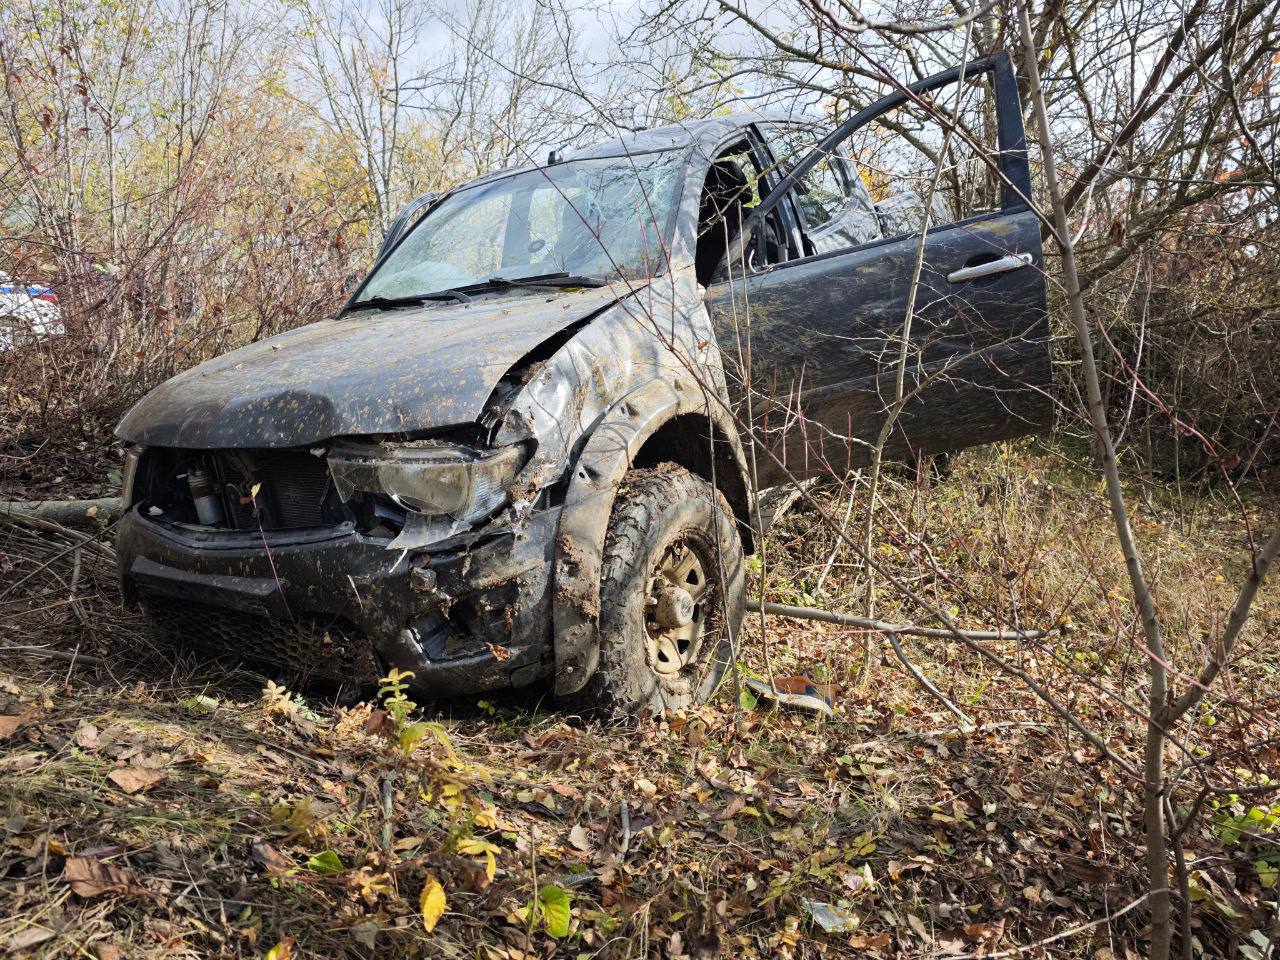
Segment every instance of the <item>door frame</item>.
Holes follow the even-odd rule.
[[[779,193],[783,184],[777,163],[757,122],[751,121],[722,138],[705,154],[709,158],[699,179],[705,183],[707,170],[725,150],[743,141],[747,144],[747,152],[760,177],[761,202],[751,209],[742,222],[742,228],[734,242],[739,244],[763,220],[773,212],[772,208],[757,215],[765,200]],[[804,226],[798,210],[786,195],[782,193],[772,206],[777,207],[782,199],[788,200],[776,212],[779,226],[785,234],[787,259],[764,265],[751,272],[754,275],[807,259],[804,244]],[[726,279],[708,283],[708,290],[730,281]],[[695,233],[695,245],[699,238]]]
[[[937,73],[908,85],[870,104],[832,130],[798,163],[791,168],[753,211],[741,231],[744,238],[776,206],[789,196],[796,183],[858,129],[884,113],[911,100],[928,108],[919,98],[919,94],[987,73],[993,74],[995,83],[998,159],[996,165],[1001,181],[1001,204],[999,210],[989,211],[944,226],[952,226],[1030,208],[1031,181],[1022,111],[1011,57],[1005,50],[986,57]],[[773,266],[783,266],[813,258],[802,257]],[[883,237],[869,245],[892,240],[896,237]]]

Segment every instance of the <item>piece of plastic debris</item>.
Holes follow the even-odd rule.
[[[860,922],[859,918],[853,913],[828,903],[801,898],[801,902],[806,911],[811,915],[813,919],[826,933],[847,933],[856,930]]]
[[[753,678],[746,679],[746,686],[761,697],[774,701],[781,705],[830,716],[834,715],[832,701],[834,694],[834,686],[830,684],[821,684],[807,677],[778,677],[773,685]]]

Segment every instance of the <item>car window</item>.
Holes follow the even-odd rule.
[[[596,276],[648,277],[661,270],[686,158],[678,150],[626,157],[573,160],[484,182],[458,191],[440,201],[381,262],[365,286],[360,298],[409,296],[477,283],[496,276],[515,278],[558,272]]]
[[[700,198],[696,260],[697,278],[704,286],[728,280],[730,271],[729,257],[738,249],[739,231],[754,208],[768,191],[770,183],[765,181],[750,141],[742,140],[721,150],[709,165]],[[776,211],[759,224],[745,246],[747,261],[743,269],[754,270],[786,260],[789,252],[785,227]]]
[[[994,91],[989,73],[957,83],[948,84],[892,109],[859,128],[844,144],[868,189],[886,236],[919,233],[927,224],[933,228],[1000,208],[1000,181],[993,168],[999,156]]]
[[[866,187],[838,147],[831,155],[821,160],[802,177],[791,194],[804,222],[806,240],[813,254],[860,245],[881,237],[881,226]],[[775,125],[766,130],[769,146],[781,171],[789,170],[815,148],[828,131],[816,126],[787,126]]]
[[[796,202],[802,212],[807,226],[812,229],[819,228],[833,219],[848,199],[849,191],[842,165],[838,157],[833,156],[822,160],[800,179],[796,189]],[[776,127],[769,128],[768,137],[769,146],[782,172],[787,171],[816,146],[825,131],[811,127]]]

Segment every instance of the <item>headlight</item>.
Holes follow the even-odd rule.
[[[525,460],[525,449],[517,444],[491,452],[419,441],[399,444],[338,444],[328,450],[328,463],[338,496],[345,502],[357,491],[384,494],[406,509],[427,516],[448,516],[458,523],[478,519],[501,507],[506,500],[509,486]]]

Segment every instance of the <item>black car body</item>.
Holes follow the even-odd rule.
[[[492,174],[422,203],[398,223],[373,270],[341,315],[256,343],[182,373],[145,397],[118,426],[131,452],[118,546],[125,597],[142,603],[166,637],[352,684],[369,682],[393,666],[414,672],[416,686],[442,694],[467,693],[552,679],[560,695],[583,689],[600,662],[601,558],[613,507],[630,471],[674,463],[722,493],[750,553],[752,493],[789,478],[859,466],[879,439],[890,457],[932,453],[1040,431],[1050,422],[1048,341],[1039,221],[1027,204],[1031,183],[1009,59],[998,56],[904,89],[831,131],[785,118],[739,115],[656,129],[584,150],[554,163]],[[910,220],[938,203],[878,201],[842,146],[869,122],[904,104],[936,111],[943,90],[981,80],[992,94],[998,143],[989,164],[999,204],[949,223]],[[795,133],[815,146],[785,158],[778,143]],[[758,443],[751,458],[743,445],[752,430]]]

